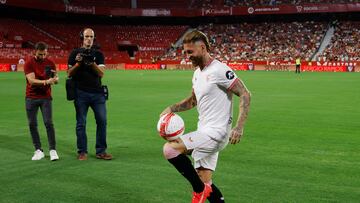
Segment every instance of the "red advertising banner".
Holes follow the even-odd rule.
[[[250,63],[246,64],[230,64],[232,63],[228,64],[229,67],[234,70],[246,71],[250,70],[254,70],[254,66],[255,68],[254,64]]]
[[[43,10],[52,11],[64,12],[65,11],[64,7],[65,9],[64,3],[61,1],[52,1],[50,4],[49,1],[39,0],[32,0],[31,3],[27,0],[1,0],[1,4],[12,6],[30,8]]]
[[[355,68],[351,66],[352,67],[342,66],[301,66],[301,70],[303,71],[320,72],[353,72]]]
[[[113,16],[142,16],[142,9],[134,9],[118,8],[112,8],[110,11],[110,15]]]
[[[202,8],[202,16],[225,16],[232,15],[232,7],[227,7],[218,9],[210,8]]]
[[[79,6],[69,5],[65,5],[65,12],[71,13],[88,14],[93,14],[94,16],[95,12],[95,6]]]
[[[360,4],[358,3],[351,3],[347,4],[314,4],[292,5],[269,6],[247,7],[234,7],[233,10],[232,15],[253,15],[274,14],[285,14],[308,13],[320,13],[329,12],[327,13],[336,12],[349,12],[360,11]]]
[[[268,6],[240,7],[205,8],[199,9],[183,9],[179,8],[171,9],[137,9],[123,8],[107,6],[87,6],[72,4],[65,5],[62,1],[55,1],[50,3],[45,0],[32,0],[30,4],[28,0],[0,0],[0,5],[13,6],[37,9],[51,11],[76,13],[96,15],[123,16],[164,16],[162,17],[171,16],[193,17],[202,16],[220,16],[243,15],[252,15],[275,14],[286,14],[309,13],[354,12],[360,12],[360,3],[328,4],[310,4],[290,5]]]
[[[0,72],[9,72],[11,69],[11,64],[0,64]]]
[[[125,70],[156,70],[160,69],[160,64],[125,64]]]
[[[169,9],[142,9],[142,16],[153,16],[151,17],[156,16],[171,16],[171,10]]]

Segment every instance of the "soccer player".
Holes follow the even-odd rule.
[[[212,175],[216,168],[219,151],[225,148],[228,143],[235,144],[239,142],[243,134],[244,124],[248,114],[250,103],[250,93],[244,84],[228,66],[213,58],[209,55],[210,45],[207,36],[202,32],[195,30],[186,34],[183,42],[184,50],[194,66],[197,67],[193,75],[192,82],[192,92],[189,97],[176,104],[169,106],[162,112],[160,116],[168,113],[184,111],[188,110],[196,106],[199,114],[198,127],[196,131],[185,134],[174,141],[168,142],[163,146],[163,152],[166,159],[191,183],[193,190],[192,203],[199,203],[205,202],[207,198],[211,203],[225,202],[222,194],[212,181]],[[231,131],[232,117],[232,96],[234,94],[240,97],[239,110],[239,116],[235,127]],[[194,167],[186,154],[190,153],[194,161]]]
[[[37,126],[37,114],[40,107],[44,123],[46,128],[50,152],[49,151],[51,161],[58,160],[59,157],[56,151],[55,131],[52,119],[52,106],[51,85],[57,84],[59,79],[56,72],[55,64],[50,60],[46,58],[47,52],[47,45],[43,42],[38,42],[35,46],[35,56],[25,63],[24,70],[26,78],[26,110],[30,132],[35,150],[32,160],[40,160],[45,157],[43,150],[41,146],[40,138]]]

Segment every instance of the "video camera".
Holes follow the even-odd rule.
[[[46,66],[45,69],[45,73],[48,78],[54,78],[55,76],[55,72],[52,68],[51,66]]]
[[[93,49],[81,49],[80,54],[80,55],[82,58],[82,60],[83,64],[88,65],[90,65],[95,62],[95,57]]]

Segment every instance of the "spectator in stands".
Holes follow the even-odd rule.
[[[277,0],[270,0],[269,5],[271,6],[275,6],[277,2],[275,1]]]
[[[26,100],[25,98],[27,116],[30,132],[35,150],[32,160],[40,160],[45,157],[43,150],[41,146],[40,138],[37,126],[37,114],[40,107],[43,119],[47,132],[50,154],[50,160],[53,161],[59,159],[56,149],[55,131],[52,119],[52,106],[51,85],[57,84],[59,79],[56,72],[55,64],[50,60],[46,58],[47,52],[47,45],[42,42],[38,42],[35,46],[35,56],[25,63],[24,70],[27,82],[26,87]]]
[[[346,21],[342,22],[336,22],[335,31],[334,35],[331,41],[323,52],[320,56],[323,60],[332,61],[349,61],[347,60],[353,61],[360,60],[357,58],[360,48],[360,43],[358,43],[360,40],[360,22],[354,21]]]
[[[87,146],[86,119],[89,106],[94,111],[97,126],[96,133],[96,158],[107,160],[111,160],[113,155],[106,153],[107,146],[106,137],[106,127],[107,123],[106,112],[106,98],[104,92],[104,86],[102,86],[101,80],[104,74],[105,66],[103,53],[96,49],[92,48],[95,38],[95,34],[93,30],[89,28],[86,28],[79,34],[82,41],[82,48],[74,49],[71,53],[68,60],[68,77],[70,77],[74,80],[76,88],[76,94],[74,103],[76,112],[76,130],[78,154],[78,160],[87,160],[87,155],[88,151]]]
[[[186,59],[184,58],[182,58],[180,62],[180,64],[186,64]]]

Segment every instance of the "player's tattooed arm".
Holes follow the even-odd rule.
[[[175,104],[171,106],[170,107],[171,111],[174,112],[179,112],[188,110],[196,106],[197,104],[196,98],[194,92],[192,92],[190,96],[187,98],[186,98],[180,102]]]
[[[249,109],[250,108],[251,94],[244,84],[239,78],[235,83],[231,90],[233,93],[240,97],[239,108],[239,116],[238,118],[236,127],[234,127],[231,133],[230,142],[231,144],[235,144],[239,142],[241,137],[243,134],[243,127],[248,115]]]
[[[183,100],[177,103],[166,108],[160,115],[161,116],[167,113],[175,112],[179,112],[184,111],[191,109],[197,105],[197,102],[196,97],[194,92],[192,91],[191,95]]]

